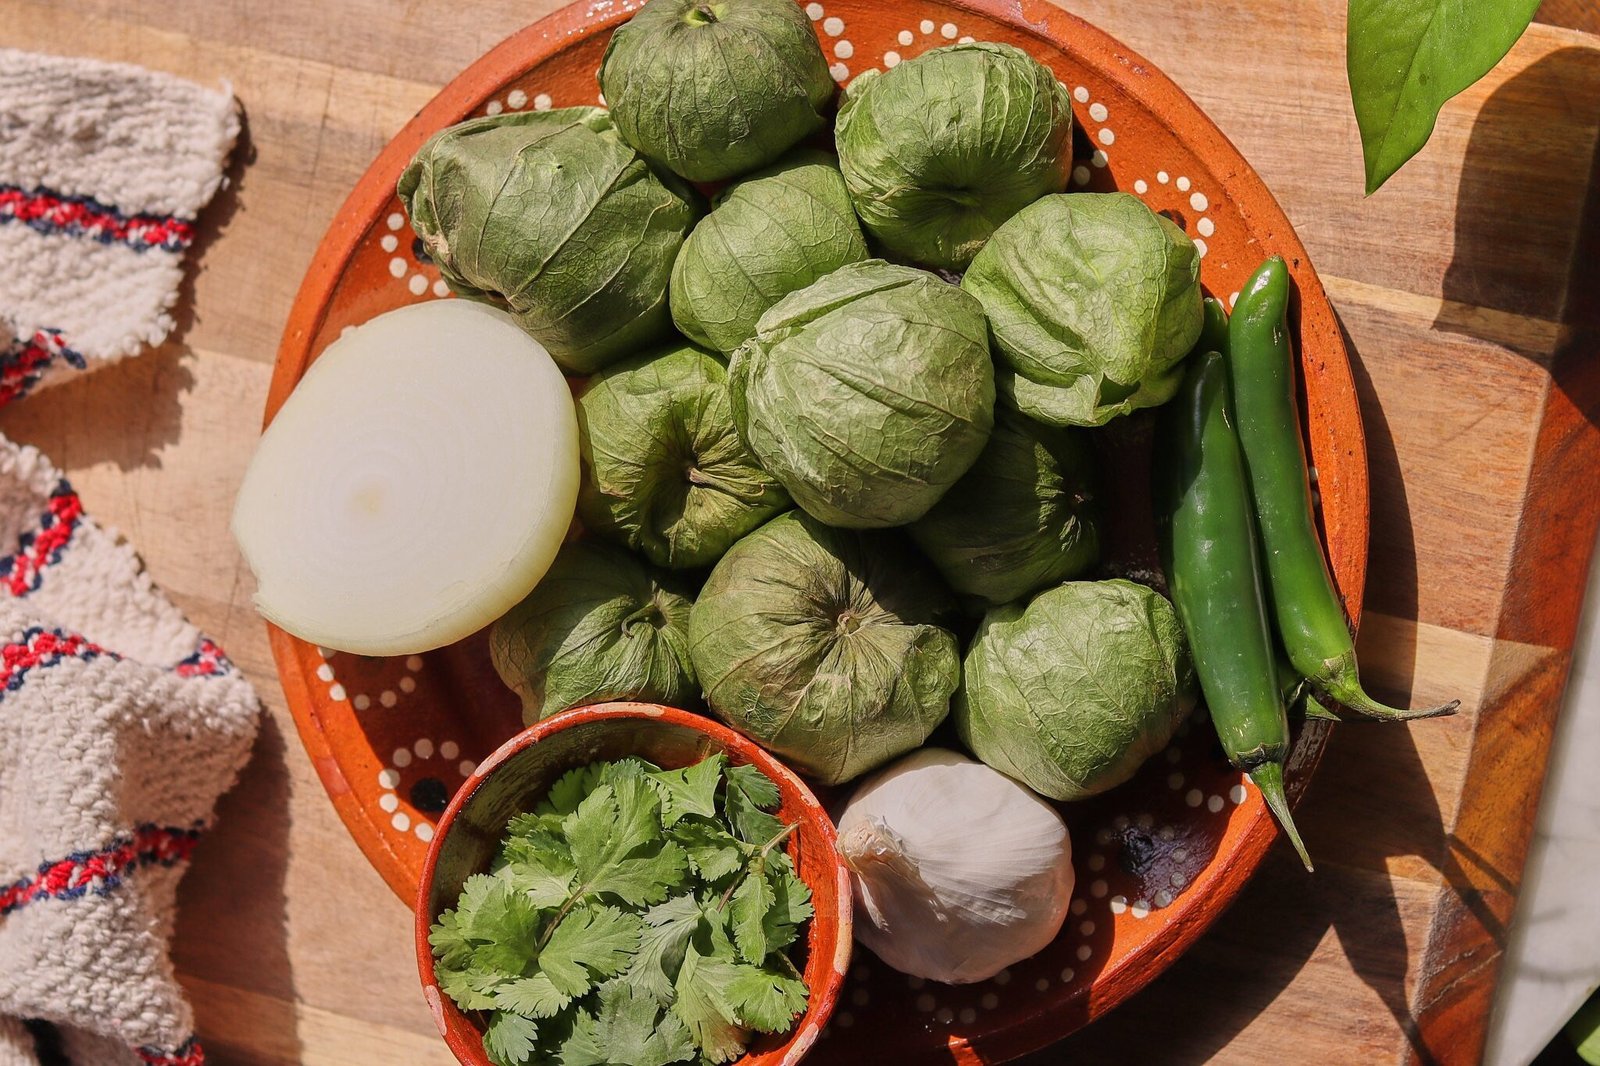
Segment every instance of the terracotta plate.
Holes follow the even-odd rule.
[[[1208,726],[1198,717],[1130,783],[1095,801],[1063,809],[1073,830],[1079,886],[1070,921],[1052,948],[981,985],[946,987],[903,978],[860,950],[838,1010],[812,1057],[817,1063],[998,1062],[1066,1035],[1143,986],[1201,933],[1254,870],[1277,833],[1256,791],[1223,761]],[[1333,312],[1299,241],[1260,178],[1191,100],[1147,62],[1103,33],[1041,0],[819,0],[806,5],[839,82],[966,37],[1013,43],[1050,65],[1073,94],[1078,129],[1072,189],[1130,191],[1177,222],[1203,248],[1202,281],[1209,292],[1229,302],[1261,259],[1276,252],[1289,260],[1296,281],[1308,442],[1318,474],[1329,555],[1352,617],[1359,616],[1368,534],[1367,473],[1356,394]],[[274,631],[274,650],[301,736],[341,816],[378,870],[403,899],[413,899],[436,817],[479,759],[521,728],[517,703],[493,675],[483,635],[426,655],[386,660],[328,653]],[[410,155],[436,130],[476,114],[599,103],[595,73],[609,33],[637,4],[599,2],[565,8],[502,43],[441,92],[379,156],[332,225],[302,286],[280,350],[267,410],[269,420],[315,356],[342,330],[386,310],[446,293],[410,231],[393,187]],[[1149,419],[1133,418],[1111,432],[1105,459],[1116,465],[1112,571],[1137,577],[1153,569],[1144,453]],[[1305,728],[1289,764],[1290,796],[1301,793],[1324,742],[1321,727]]]

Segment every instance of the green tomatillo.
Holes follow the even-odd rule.
[[[834,157],[816,149],[799,148],[772,166],[729,185],[714,197],[711,212],[696,225],[674,263],[669,293],[672,316],[678,329],[698,344],[729,353],[754,334],[761,315],[786,294],[801,289],[845,264],[867,258],[867,248]]]
[[[829,524],[849,528],[901,526],[922,516],[973,464],[988,439],[993,424],[994,374],[981,307],[961,290],[924,271],[867,259],[840,269],[777,303],[761,318],[756,335],[733,354],[728,373],[734,421],[751,452],[807,512]]]
[[[699,182],[720,181],[769,164],[798,141],[822,128],[837,88],[810,20],[793,0],[651,0],[614,32],[598,72],[601,89],[624,140],[682,177]]]
[[[1070,172],[1072,118],[1069,95],[1050,70],[1015,46],[976,41],[935,49],[878,74],[868,72],[853,82],[837,117],[836,137],[841,169],[866,230],[895,258],[944,269],[963,269],[999,225],[1040,196],[1065,190]]]
[[[792,504],[782,486],[758,466],[739,439],[732,420],[723,367],[715,358],[689,345],[678,345],[613,366],[592,378],[577,398],[583,478],[578,497],[578,513],[586,528],[639,551],[657,565],[677,569],[712,565],[734,541]]]
[[[419,237],[453,292],[507,309],[568,373],[590,373],[668,334],[667,287],[673,260],[701,209],[698,194],[670,175],[659,176],[634,149],[622,142],[605,110],[580,107],[546,111],[519,111],[470,120],[437,133],[422,147],[399,179],[398,191]]]

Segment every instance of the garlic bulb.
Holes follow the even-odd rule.
[[[869,779],[850,800],[838,823],[841,852],[853,872],[856,938],[892,967],[907,974],[952,984],[979,982],[1043,949],[1054,939],[1066,917],[1074,883],[1067,828],[1055,810],[1026,787],[983,764],[942,748],[919,749]]]

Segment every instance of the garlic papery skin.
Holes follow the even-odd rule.
[[[945,749],[924,747],[869,778],[849,801],[838,822],[840,849],[852,872],[856,904],[855,937],[890,966],[906,974],[951,984],[980,982],[1043,949],[1056,937],[1067,915],[1074,883],[1069,836],[1064,822],[1053,808],[1025,786],[979,762]]]

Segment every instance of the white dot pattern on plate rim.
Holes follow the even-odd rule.
[[[423,843],[430,843],[435,834],[433,824],[420,814],[415,818],[400,809],[401,801],[398,791],[401,781],[400,770],[431,760],[436,756],[446,763],[456,758],[460,752],[459,744],[453,740],[436,741],[430,737],[419,737],[408,747],[396,748],[390,756],[388,763],[377,775],[377,783],[382,791],[377,802],[379,809],[387,814],[394,814],[389,824],[399,833],[411,832]],[[469,760],[463,760],[455,767],[461,778],[468,778],[476,765]],[[414,656],[407,663],[416,662],[416,669],[421,669],[421,658]]]

